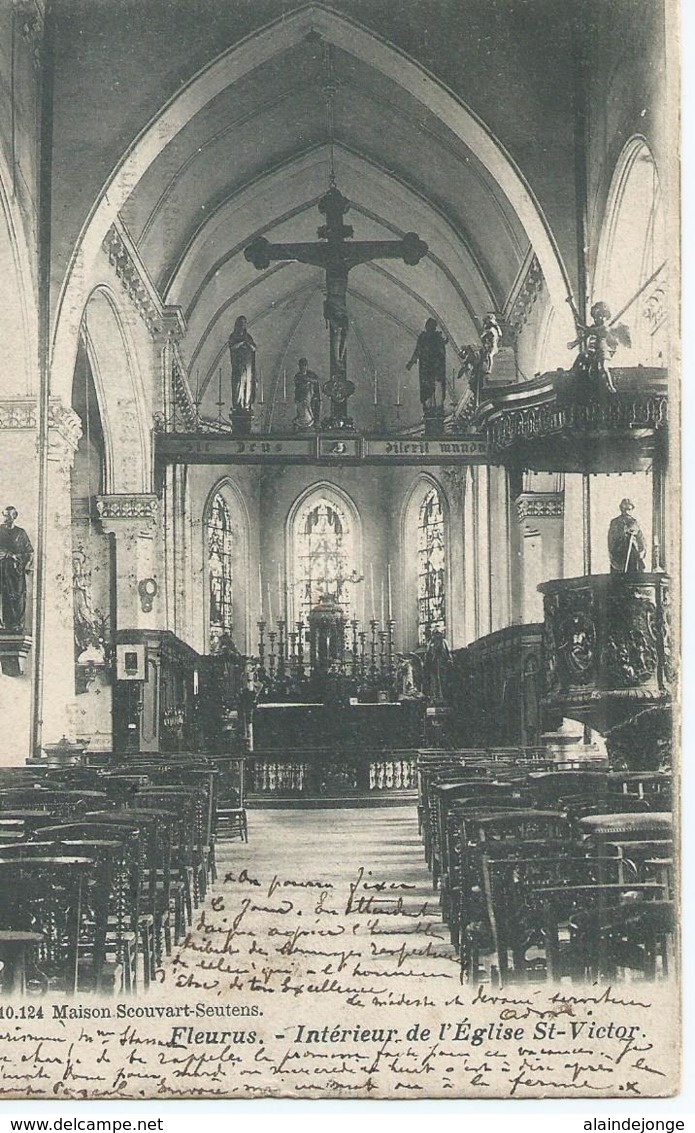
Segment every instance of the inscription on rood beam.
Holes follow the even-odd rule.
[[[367,438],[356,435],[296,437],[276,436],[268,434],[243,438],[190,434],[163,433],[156,436],[158,460],[199,464],[223,462],[242,463],[298,463],[329,462],[397,464],[402,463],[448,463],[483,464],[487,462],[487,447],[485,439],[476,435],[436,439],[407,437],[401,438]]]
[[[396,463],[404,459],[422,461],[430,460],[436,462],[443,460],[449,461],[453,458],[472,463],[485,463],[487,456],[487,442],[482,438],[475,436],[444,439],[422,439],[418,438],[396,439],[366,439],[364,443],[364,458],[371,460],[376,460]]]

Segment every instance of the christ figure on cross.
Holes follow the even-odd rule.
[[[261,271],[267,269],[274,260],[295,261],[323,267],[326,276],[324,314],[329,331],[330,355],[330,377],[323,390],[331,396],[331,424],[340,427],[350,427],[347,415],[347,400],[355,387],[347,378],[347,337],[348,333],[347,290],[349,271],[355,266],[375,259],[390,258],[402,259],[408,265],[415,265],[428,253],[428,245],[411,231],[399,241],[351,241],[354,229],[342,222],[350,204],[334,184],[318,202],[319,211],[326,217],[326,223],[318,229],[319,242],[306,242],[275,244],[260,236],[245,249],[245,258]]]

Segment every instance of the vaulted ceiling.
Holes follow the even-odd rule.
[[[166,302],[182,306],[188,326],[183,352],[203,389],[220,367],[227,368],[226,341],[237,313],[245,313],[259,346],[268,389],[284,368],[305,353],[320,373],[326,366],[326,335],[322,319],[323,273],[315,267],[294,263],[278,264],[261,274],[243,258],[244,247],[258,234],[275,241],[315,240],[321,218],[315,205],[327,188],[330,157],[326,125],[324,44],[305,40],[226,90],[192,119],[150,167],[121,214]],[[394,239],[413,229],[429,244],[429,256],[414,269],[394,259],[354,268],[349,281],[352,326],[351,373],[392,381],[399,353],[402,366],[412,351],[413,337],[429,314],[436,314],[455,344],[477,339],[474,317],[502,306],[528,248],[528,238],[501,191],[474,156],[430,113],[378,72],[340,51],[333,51],[333,73],[338,86],[334,109],[335,168],[338,184],[351,203],[349,220],[358,239]]]
[[[226,393],[229,367],[226,343],[237,314],[245,314],[259,347],[267,418],[276,426],[288,425],[293,415],[291,380],[299,356],[306,355],[321,377],[327,377],[327,339],[322,313],[324,276],[319,269],[298,263],[280,263],[260,273],[244,259],[244,247],[259,234],[273,241],[315,240],[322,220],[315,205],[328,186],[332,139],[337,184],[352,205],[347,219],[358,239],[397,239],[413,229],[429,246],[429,254],[414,268],[396,260],[373,261],[351,271],[348,296],[351,320],[349,371],[359,388],[351,406],[364,419],[373,409],[375,373],[382,413],[399,414],[406,425],[420,416],[416,376],[406,378],[404,366],[427,316],[435,314],[455,347],[478,339],[476,320],[490,310],[501,311],[532,246],[528,223],[507,188],[467,140],[463,110],[458,118],[454,98],[448,119],[427,96],[425,76],[410,87],[398,79],[398,53],[391,47],[390,68],[383,67],[383,41],[374,38],[375,50],[353,51],[346,21],[339,44],[323,33],[327,9],[305,8],[301,34],[276,35],[272,49],[235,70],[172,125],[119,202],[119,214],[164,302],[182,307],[188,327],[181,348],[194,385],[205,391],[204,411],[214,411],[220,372]],[[331,138],[327,125],[325,88],[329,49],[335,89]],[[538,110],[532,98],[519,112],[519,134],[529,133],[527,117]],[[241,47],[253,57],[255,33]],[[176,99],[170,105],[170,122],[178,115]]]

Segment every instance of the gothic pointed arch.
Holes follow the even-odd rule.
[[[36,390],[38,367],[38,317],[35,284],[23,220],[16,200],[8,190],[11,180],[0,146],[0,275],[3,280],[4,295],[12,297],[12,302],[0,303],[0,342],[12,344],[12,350],[3,350],[3,358],[0,364],[0,396],[31,396]]]
[[[93,378],[103,432],[105,460],[105,493],[143,492],[148,490],[150,478],[150,444],[146,418],[144,384],[138,363],[137,354],[129,332],[127,312],[122,308],[121,299],[106,284],[100,284],[89,295],[82,314],[81,333]]]
[[[440,629],[446,635],[451,633],[453,611],[451,577],[451,535],[449,501],[442,484],[431,473],[419,472],[406,495],[401,512],[401,566],[400,577],[403,617],[403,637],[406,648],[413,649],[424,644],[432,628]]]
[[[306,621],[310,611],[323,594],[332,597],[342,604],[347,616],[364,620],[365,590],[362,525],[358,509],[348,493],[328,480],[311,484],[296,498],[289,510],[286,523],[286,541],[287,615],[289,622]]]
[[[571,334],[571,321],[565,300],[568,290],[567,276],[552,231],[532,191],[516,164],[485,123],[440,81],[408,55],[358,23],[321,4],[309,4],[277,20],[229,48],[179,90],[132,143],[106,181],[77,240],[61,286],[53,335],[52,364],[56,390],[72,369],[86,281],[92,280],[105,237],[161,155],[172,147],[193,120],[225,93],[277,59],[279,55],[305,42],[310,32],[389,83],[400,98],[412,99],[449,131],[455,146],[463,145],[498,198],[499,232],[506,231],[518,243],[516,229],[533,248],[559,319],[568,323],[567,334]],[[237,231],[251,239],[248,217]],[[143,238],[155,240],[156,233],[144,234]],[[182,230],[183,241],[190,235]]]
[[[598,247],[595,275],[594,300],[606,300],[614,315],[624,308],[623,318],[631,331],[632,349],[620,351],[620,364],[668,365],[666,315],[667,309],[668,263],[663,196],[660,177],[654,156],[646,140],[639,134],[627,141],[621,153],[612,176]]]
[[[220,639],[227,635],[241,653],[247,653],[251,647],[250,616],[250,580],[251,576],[250,553],[250,531],[248,510],[242,494],[232,478],[226,475],[215,483],[208,494],[203,510],[202,523],[203,601],[199,604],[204,621],[203,632],[204,652],[215,653],[220,646]]]

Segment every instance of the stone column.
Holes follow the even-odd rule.
[[[476,638],[488,635],[491,631],[491,578],[490,574],[491,556],[489,519],[490,513],[489,484],[489,469],[485,464],[472,468],[473,492],[473,519],[475,547],[476,590]]]
[[[670,570],[670,535],[667,508],[668,493],[667,488],[668,472],[666,447],[663,438],[658,437],[652,464],[652,546],[651,569],[656,572]]]
[[[476,558],[473,468],[466,467],[465,472],[463,501],[464,523],[463,537],[464,541],[464,633],[463,644],[470,644],[477,636],[476,628],[478,620],[478,576]]]
[[[74,630],[71,500],[71,471],[82,427],[79,417],[73,410],[51,402],[49,417],[49,438],[46,507],[46,540],[43,672],[40,687],[42,691],[41,702],[36,707],[41,719],[41,746],[57,743],[64,737],[71,741],[76,740],[74,712],[75,707]]]
[[[113,536],[115,557],[116,595],[116,630],[159,628],[163,621],[164,597],[158,576],[157,533],[158,501],[156,495],[145,493],[101,495],[97,499],[97,507],[104,532]],[[150,602],[141,585],[152,578],[157,585],[157,593]]]
[[[540,583],[563,576],[563,531],[564,497],[562,492],[522,492],[516,500],[521,536],[522,603],[523,621],[527,623],[543,621],[543,606],[542,597],[537,588]]]
[[[511,545],[509,495],[509,478],[506,468],[491,466],[488,471],[489,497],[489,520],[491,603],[491,627],[494,632],[510,624],[512,620],[511,613],[512,608],[511,595],[510,566],[512,550]]]
[[[37,514],[36,483],[36,403],[34,398],[14,398],[0,400],[0,468],[1,482],[0,511],[10,504],[18,509],[17,524],[27,531],[32,544],[36,545]],[[23,673],[13,676],[0,672],[0,714],[8,724],[4,731],[0,754],[0,764],[5,765],[21,764],[30,754],[31,718],[31,696],[33,672],[33,648],[29,646]],[[33,634],[33,572],[27,576],[27,603],[26,634],[30,639]]]
[[[0,764],[19,765],[31,755],[32,715],[40,722],[41,743],[57,742],[64,736],[74,740],[74,645],[72,581],[70,473],[82,426],[76,414],[57,400],[50,401],[48,427],[47,521],[45,555],[45,597],[40,609],[34,591],[33,572],[27,578],[26,653],[15,665],[4,665],[7,671],[0,674],[0,716],[11,723],[5,730],[0,756]],[[18,508],[17,525],[25,529],[35,548],[37,543],[37,408],[35,398],[13,398],[0,401],[0,505]],[[42,619],[45,648],[41,672],[35,672],[34,644],[38,618]]]

